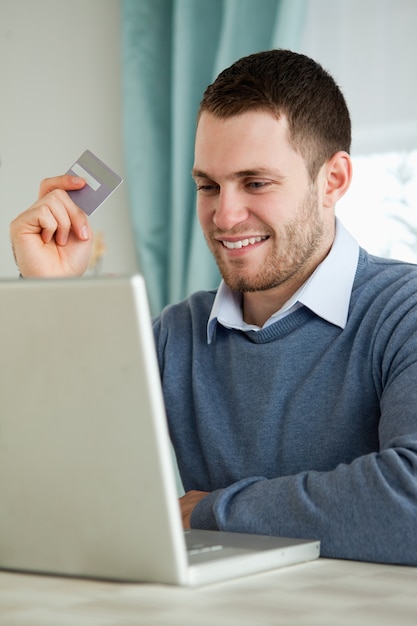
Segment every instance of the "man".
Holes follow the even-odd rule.
[[[154,321],[155,340],[172,440],[186,493],[181,502],[184,525],[208,529],[319,538],[323,556],[417,565],[417,267],[371,256],[360,248],[335,218],[335,204],[348,188],[351,178],[349,114],[342,94],[330,76],[310,58],[287,51],[277,50],[250,55],[223,72],[203,95],[198,118],[193,175],[196,182],[199,219],[208,244],[224,277],[217,292],[198,292],[181,303],[166,308]],[[59,178],[43,182],[44,198],[12,223],[11,234],[17,263],[23,276],[81,274],[85,270],[91,238],[86,219],[61,190],[83,182]]]

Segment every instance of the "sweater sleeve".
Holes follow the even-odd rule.
[[[330,471],[305,471],[298,474],[273,478],[253,477],[244,479],[210,494],[197,505],[191,519],[191,527],[272,535],[320,539],[322,556],[379,562],[417,565],[417,356],[415,332],[413,337],[393,337],[393,348],[386,356],[380,372],[382,377],[381,416],[379,424],[379,451],[357,457],[350,463],[341,463]]]
[[[199,503],[192,515],[192,527],[241,532],[321,539],[321,556],[369,561],[417,565],[417,485],[417,436],[412,444],[409,438],[398,439],[396,448],[359,458],[349,465],[340,465],[331,472],[305,472],[297,475],[266,480],[261,478],[245,479],[224,489],[213,492]]]

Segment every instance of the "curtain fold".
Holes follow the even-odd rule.
[[[221,278],[201,233],[195,210],[195,187],[190,175],[193,162],[195,118],[203,91],[219,72],[240,57],[262,50],[278,47],[296,48],[301,35],[305,11],[305,0],[122,0],[122,61],[125,167],[134,233],[141,270],[145,276],[152,313],[156,314],[167,304],[181,300],[195,290],[216,288]]]

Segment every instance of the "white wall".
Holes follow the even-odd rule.
[[[120,36],[119,0],[0,0],[0,186],[0,277],[17,276],[9,241],[9,224],[13,217],[26,208],[36,199],[39,183],[42,178],[63,173],[87,147],[123,176],[121,112]],[[130,273],[136,271],[137,263],[132,240],[127,201],[127,185],[123,184],[90,219],[93,229],[104,233],[107,249],[101,270],[106,273]]]
[[[396,150],[411,150],[417,148],[417,74],[415,68],[417,56],[417,0],[307,0],[307,13],[304,31],[299,51],[311,56],[322,64],[334,77],[344,92],[352,117],[353,135],[352,149],[355,154]]]

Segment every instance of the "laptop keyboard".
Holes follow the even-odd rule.
[[[192,545],[187,548],[187,552],[189,556],[196,555],[218,551],[223,550],[223,545],[217,544],[219,545],[212,545],[194,544],[196,545]]]

